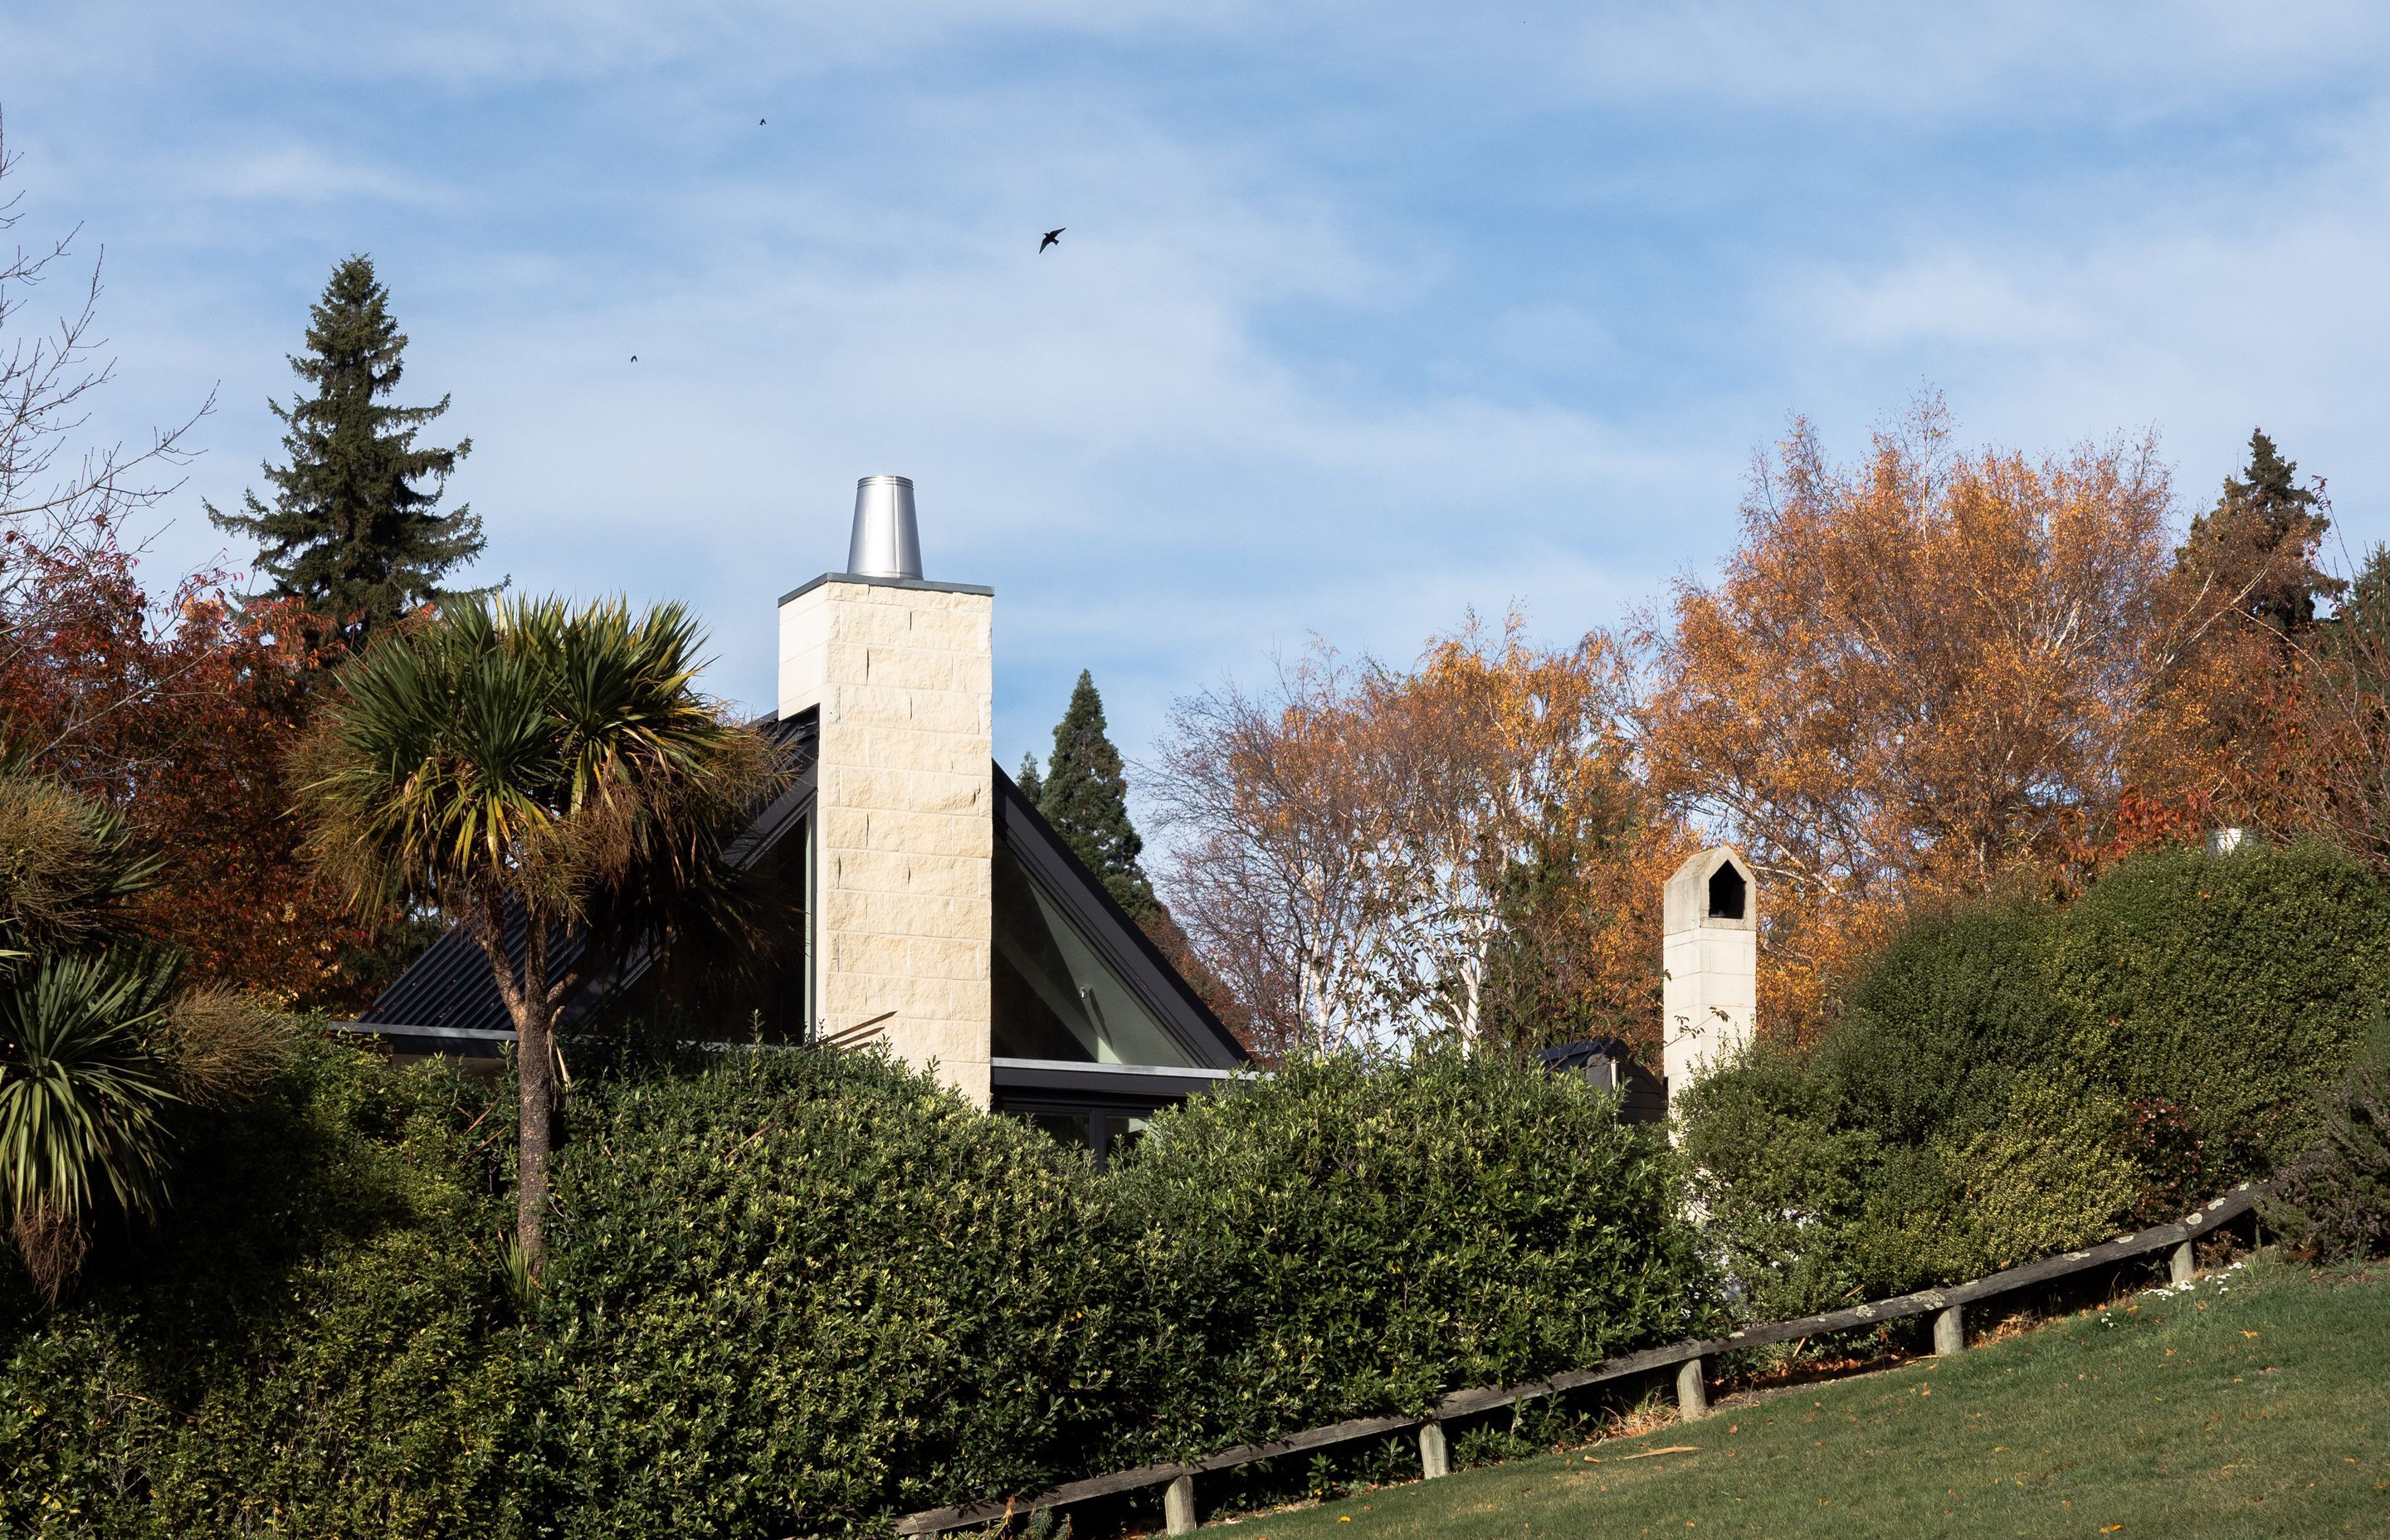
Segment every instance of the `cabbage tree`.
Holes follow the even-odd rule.
[[[461,925],[481,947],[516,1032],[520,1110],[517,1248],[533,1270],[541,1260],[559,1070],[554,1029],[559,1006],[579,977],[550,968],[551,948],[568,928],[610,919],[613,947],[655,942],[675,898],[704,893],[740,814],[785,775],[767,739],[735,724],[695,687],[700,635],[685,608],[667,602],[636,614],[621,599],[573,608],[559,600],[452,598],[389,634],[340,670],[341,691],[310,737],[302,778],[312,856],[366,907],[393,903],[430,908]],[[524,925],[520,956],[510,956],[506,931],[514,914]]]

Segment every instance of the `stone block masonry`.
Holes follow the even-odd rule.
[[[1719,846],[1687,858],[1664,890],[1664,1069],[1671,1103],[1706,1070],[1753,1040],[1756,1010],[1755,975],[1758,895],[1753,872],[1737,852]]]
[[[992,748],[992,594],[983,587],[832,573],[781,601],[778,712],[784,717],[812,707],[821,713],[816,856],[814,1001],[819,1031],[831,1036],[889,1013],[878,1037],[910,1063],[936,1064],[943,1078],[983,1107],[990,1101],[993,806]]]

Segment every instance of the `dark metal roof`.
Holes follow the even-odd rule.
[[[997,764],[992,764],[996,836],[1021,860],[1191,1058],[1212,1070],[1227,1071],[1249,1061],[1244,1049]],[[390,1035],[392,1027],[510,1036],[512,1025],[480,945],[460,927],[451,927],[359,1018],[359,1025]],[[726,851],[726,857],[742,867],[761,858],[803,820],[815,803],[817,714],[810,710],[788,720],[756,723],[803,759],[800,781],[761,815]],[[559,1026],[569,1032],[592,1026],[611,1000],[646,972],[648,957],[622,959],[610,968],[592,968],[559,1006]],[[584,938],[560,930],[550,941],[550,978],[559,977],[583,961]],[[502,930],[509,957],[520,968],[525,929],[520,909],[510,907]]]
[[[460,924],[435,941],[358,1019],[367,1027],[434,1028],[474,1033],[512,1033],[513,1021],[497,991],[484,950]],[[809,710],[783,721],[766,718],[752,724],[798,757],[802,767],[795,782],[726,848],[725,858],[742,869],[755,863],[803,820],[815,797],[818,714]],[[645,955],[618,960],[612,967],[589,969],[559,1005],[559,1026],[568,1032],[588,1026],[612,997],[639,980],[652,959]],[[549,938],[549,974],[551,981],[576,968],[584,958],[584,937],[560,927]],[[520,905],[508,904],[501,933],[512,967],[520,969],[527,929]]]

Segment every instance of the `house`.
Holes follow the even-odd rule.
[[[1214,1087],[1247,1060],[1244,1050],[992,758],[993,590],[923,577],[912,482],[877,475],[859,482],[846,570],[818,575],[779,600],[777,710],[760,723],[803,767],[794,785],[755,818],[726,853],[742,868],[785,877],[793,938],[753,1010],[722,1025],[723,1037],[845,1047],[875,1044],[935,1072],[979,1107],[1025,1115],[1102,1156],[1156,1110]],[[479,945],[455,929],[428,949],[357,1022],[401,1052],[497,1057],[513,1033]],[[567,1035],[597,1030],[643,980],[645,958],[585,958],[580,938],[562,937],[551,965],[582,973],[559,1019]]]

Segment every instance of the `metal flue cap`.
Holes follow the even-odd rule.
[[[859,479],[846,571],[860,576],[920,580],[922,574],[912,481],[904,476],[876,475]]]

